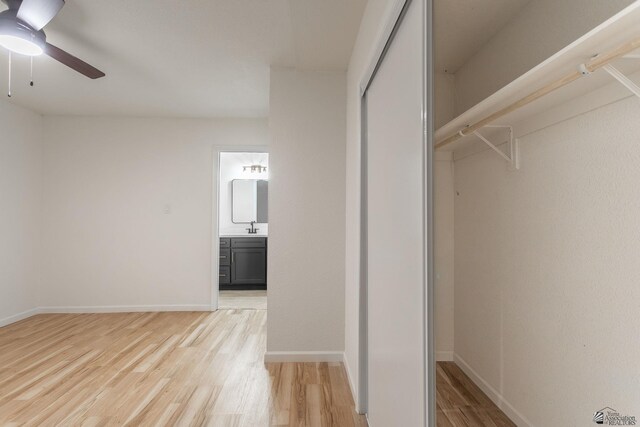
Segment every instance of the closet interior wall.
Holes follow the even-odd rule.
[[[435,179],[436,348],[440,361],[451,357],[518,425],[573,425],[591,422],[593,412],[608,405],[633,416],[639,400],[637,361],[640,352],[634,332],[640,328],[638,277],[640,269],[632,256],[640,250],[636,231],[640,226],[637,184],[640,177],[637,166],[640,156],[640,100],[630,94],[625,98],[542,129],[534,130],[520,139],[521,170],[513,171],[488,147],[463,156],[440,150],[436,154]],[[436,128],[487,97],[634,1],[568,0],[561,2],[542,0],[529,2],[521,12],[453,74],[436,74]],[[601,91],[620,89],[614,85]]]
[[[452,152],[436,152],[434,159],[434,258],[435,266],[434,273],[435,323],[434,327],[435,337],[436,359],[440,361],[453,361],[454,338],[454,167]],[[454,76],[443,73],[436,73],[434,77],[435,113],[434,122],[436,128],[454,118],[455,113],[454,92]]]

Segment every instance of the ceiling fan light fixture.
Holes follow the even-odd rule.
[[[47,42],[47,38],[43,29],[59,12],[65,4],[65,0],[0,0],[7,5],[8,9],[0,12],[0,47],[4,47],[13,52],[31,57],[44,54],[66,66],[92,79],[97,79],[105,76],[105,73],[63,50]]]
[[[24,55],[31,56],[37,56],[43,54],[46,44],[46,37],[44,32],[35,30],[18,20],[10,19],[0,19],[0,45],[13,52]]]
[[[0,35],[0,45],[13,52],[16,53],[28,56],[35,56],[42,55],[44,51],[42,47],[35,43],[29,40],[14,36],[10,35]]]

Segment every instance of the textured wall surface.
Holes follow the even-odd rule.
[[[454,347],[454,164],[449,153],[437,153],[434,162],[434,254],[435,269],[434,300],[435,310],[435,346],[437,359],[448,360],[452,358]]]
[[[441,360],[447,360],[452,357],[454,348],[454,180],[454,164],[452,160],[452,154],[448,152],[436,152],[434,159],[434,242],[435,281],[434,287],[435,305],[435,337],[436,357]],[[436,73],[434,77],[434,101],[435,115],[434,120],[436,129],[454,118],[455,98],[454,76],[442,73]]]
[[[40,239],[42,212],[42,116],[12,105],[4,101],[0,101],[0,297],[0,325],[16,320],[20,314],[38,307],[38,297],[37,293],[41,270]]]
[[[216,183],[214,185],[214,146],[267,145],[267,121],[263,119],[180,120],[164,119],[53,117],[45,117],[43,253],[44,257],[41,305],[48,307],[142,306],[150,305],[208,307],[211,301],[212,226],[217,223],[217,208],[213,205]]]
[[[345,153],[346,82],[344,73],[299,72],[291,69],[275,68],[271,73],[269,132],[270,136],[269,233],[268,280],[269,288],[268,347],[269,352],[318,351],[342,352],[344,348],[344,289]]]
[[[557,52],[633,2],[635,0],[532,0],[497,34],[488,42],[455,73],[456,88],[456,113],[460,114]]]
[[[637,333],[640,328],[640,266],[637,259],[640,252],[640,122],[640,102],[632,97],[534,133],[521,140],[522,170],[510,172],[502,160],[490,150],[455,162],[455,257],[455,353],[533,425],[588,425],[594,411],[608,405],[628,415],[638,415],[640,397],[638,360],[640,349]]]

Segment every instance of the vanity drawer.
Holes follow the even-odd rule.
[[[266,238],[262,237],[242,237],[240,238],[231,238],[231,248],[266,248]]]
[[[230,267],[228,266],[220,266],[219,273],[219,284],[229,284],[231,283],[230,278]]]
[[[231,244],[230,243],[231,239],[229,238],[220,238],[220,248],[230,248]]]
[[[231,259],[231,250],[229,249],[225,249],[221,248],[220,250],[219,259],[219,265],[222,266],[229,266],[231,262],[230,257]]]

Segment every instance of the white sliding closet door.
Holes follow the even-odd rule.
[[[413,0],[408,6],[366,93],[366,150],[367,206],[368,373],[368,416],[371,427],[384,427],[395,426],[416,427],[425,426],[427,406],[425,360],[426,355],[425,320],[426,265],[425,256],[425,173],[422,107],[423,97],[423,1]]]

